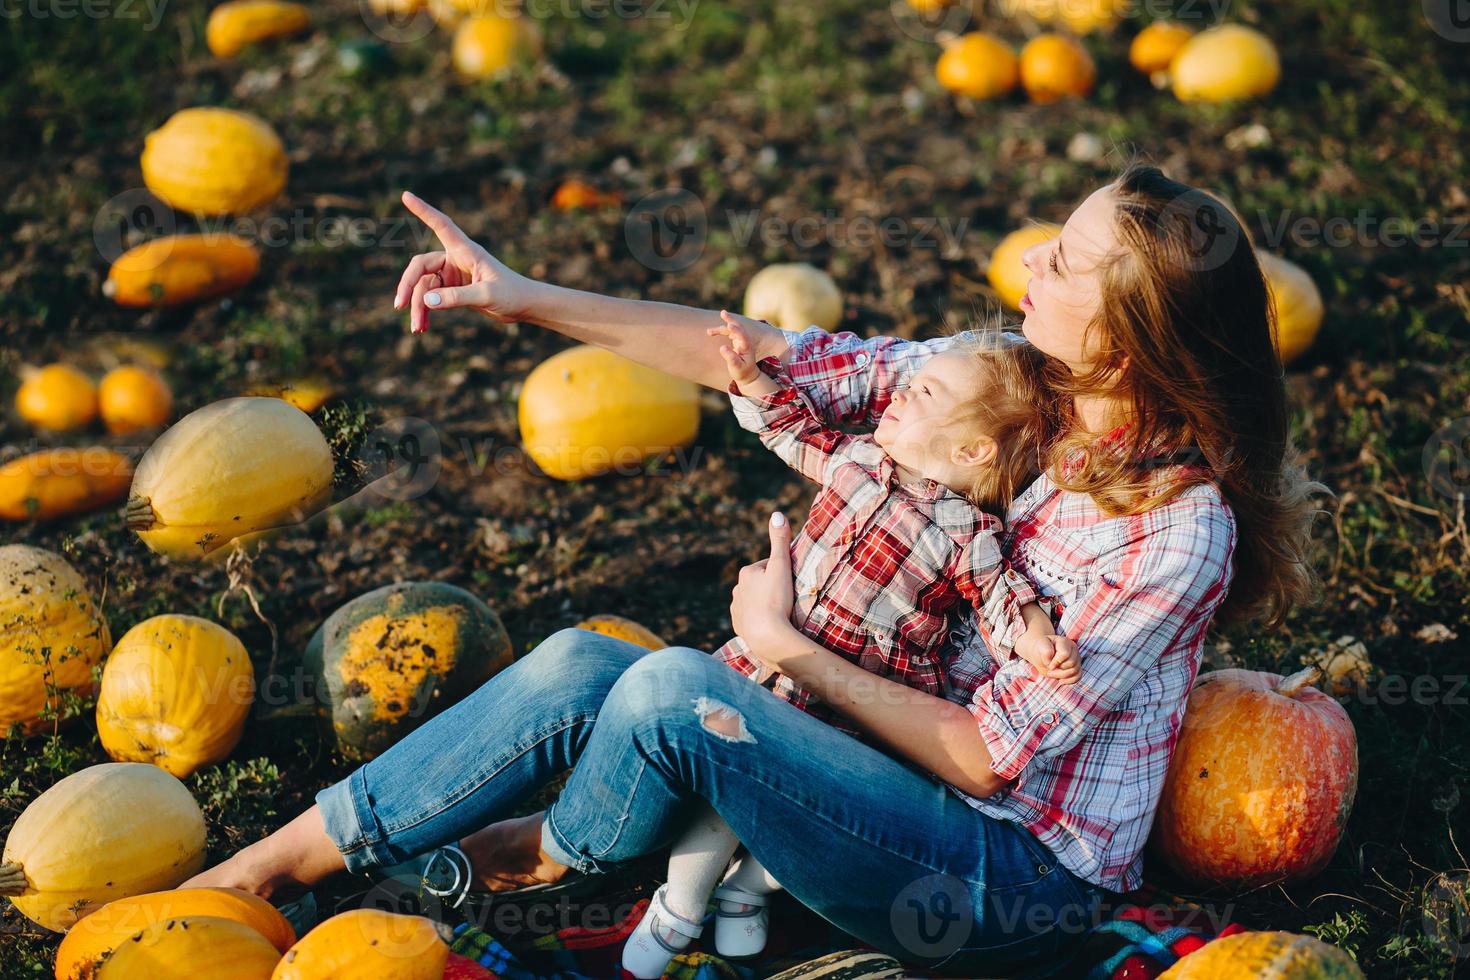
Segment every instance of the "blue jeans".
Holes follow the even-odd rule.
[[[1053,854],[1022,826],[982,815],[931,776],[823,724],[707,654],[683,647],[652,652],[598,634],[566,629],[375,759],[317,795],[326,828],[353,873],[400,861],[467,835],[513,812],[514,807],[568,767],[576,770],[543,821],[543,849],[570,867],[593,873],[658,850],[678,839],[701,800],[708,801],[790,895],[844,931],[909,963],[970,976],[989,976],[1030,961],[1057,962],[1094,918],[1106,892],[1059,866]]]

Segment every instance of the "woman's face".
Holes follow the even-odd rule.
[[[1067,364],[1074,373],[1085,373],[1096,359],[1098,338],[1084,336],[1099,308],[1101,261],[1119,247],[1114,226],[1115,201],[1110,184],[1092,193],[1069,217],[1060,236],[1027,249],[1022,258],[1032,277],[1020,304],[1024,316],[1021,333],[1039,350]]]

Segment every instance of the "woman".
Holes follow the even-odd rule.
[[[1079,645],[1082,679],[1068,686],[1038,677],[1019,659],[1000,667],[964,623],[947,658],[948,698],[937,698],[870,675],[807,640],[790,625],[789,526],[773,517],[770,559],[742,569],[730,608],[735,629],[761,661],[811,690],[889,751],[864,746],[785,704],[699,651],[677,648],[654,652],[577,630],[560,633],[382,756],[318,795],[316,807],[190,883],[239,886],[265,896],[345,869],[365,873],[458,839],[482,885],[492,890],[557,879],[570,868],[595,872],[659,849],[677,836],[701,799],[709,802],[794,897],[856,937],[928,969],[979,976],[1055,955],[1088,924],[1100,899],[1141,883],[1141,856],[1210,621],[1261,616],[1276,624],[1314,585],[1305,560],[1313,489],[1293,463],[1281,366],[1271,344],[1266,283],[1234,216],[1213,198],[1136,165],[1077,207],[1058,238],[1028,249],[1023,336],[1051,358],[1050,384],[1069,404],[1037,480],[1009,508],[1006,556],[1052,602],[1060,631]],[[725,367],[704,333],[716,314],[676,306],[606,298],[530,281],[509,270],[431,206],[403,195],[446,247],[411,260],[394,299],[420,333],[435,310],[470,306],[497,320],[533,322],[711,386],[724,387]],[[873,423],[909,376],[948,341],[918,343],[772,330],[760,340],[763,355],[779,356],[833,423]],[[568,786],[544,813],[490,824],[575,762]],[[1200,249],[1197,228],[1225,229],[1227,242]]]

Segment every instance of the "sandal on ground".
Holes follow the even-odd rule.
[[[473,881],[471,862],[463,850],[456,844],[451,843],[416,856],[399,864],[379,869],[372,876],[382,881],[395,880],[409,882],[424,895],[431,896],[445,908],[456,909],[463,904],[470,891]]]
[[[739,959],[756,956],[764,950],[768,939],[769,927],[768,895],[747,892],[731,886],[721,886],[714,891],[716,901],[715,924],[715,944],[717,953],[724,958]],[[726,904],[741,905],[744,909],[728,910]]]
[[[700,937],[705,924],[683,918],[668,908],[665,899],[666,883],[655,892],[644,915],[628,939],[623,951],[622,964],[624,970],[639,980],[654,980],[662,976],[673,957],[686,951],[692,941]],[[674,945],[663,938],[664,929],[687,939],[682,945]]]

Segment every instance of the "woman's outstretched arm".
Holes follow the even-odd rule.
[[[410,328],[415,333],[427,331],[431,312],[468,307],[500,322],[527,322],[546,327],[577,341],[606,348],[645,365],[721,390],[728,384],[728,372],[707,330],[721,324],[718,312],[667,303],[621,299],[536,281],[513,271],[472,240],[448,217],[410,192],[403,193],[403,203],[435,233],[444,248],[415,256],[406,266],[395,294],[394,308],[410,310]],[[787,348],[786,334],[772,326],[752,337],[759,358],[783,356]]]

